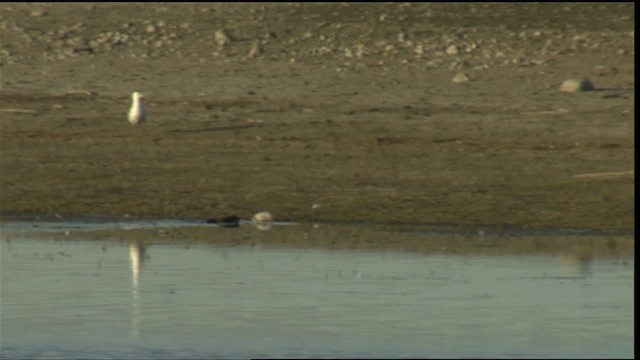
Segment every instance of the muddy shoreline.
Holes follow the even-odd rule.
[[[99,241],[112,240],[139,244],[143,246],[166,243],[183,244],[186,248],[193,244],[202,243],[217,246],[249,247],[253,248],[268,247],[305,249],[388,251],[403,251],[427,254],[470,255],[551,255],[571,258],[578,262],[590,261],[594,258],[608,258],[629,259],[634,255],[635,241],[631,234],[620,232],[588,231],[575,229],[532,230],[508,228],[475,228],[419,226],[394,226],[371,224],[340,224],[276,223],[267,231],[260,230],[252,223],[245,221],[237,228],[227,228],[215,225],[201,224],[197,221],[157,220],[101,220],[58,221],[3,221],[2,226],[3,240],[11,241],[15,238],[44,238],[58,241],[81,240]]]
[[[389,4],[196,4],[3,4],[0,81],[0,214],[153,218],[205,218],[235,215],[248,219],[256,212],[268,210],[279,220],[402,224],[482,226],[503,225],[533,228],[579,228],[634,231],[634,17],[632,4]],[[148,122],[134,128],[125,121],[132,91],[142,91],[147,98]],[[597,91],[565,93],[558,89],[567,78],[590,78]],[[451,82],[458,73],[468,74],[468,82]],[[216,35],[223,29],[227,42]]]

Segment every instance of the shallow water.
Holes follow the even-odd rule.
[[[426,254],[396,251],[305,249],[161,241],[150,243],[116,240],[55,240],[54,236],[24,237],[15,229],[4,226],[1,244],[2,322],[1,354],[3,358],[146,358],[352,357],[423,357],[632,357],[634,353],[633,330],[633,261],[604,257],[587,259],[568,256],[531,255],[509,256]]]

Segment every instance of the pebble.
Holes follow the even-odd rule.
[[[446,54],[451,55],[457,55],[459,52],[458,48],[454,45],[450,45],[446,50]]]
[[[265,231],[270,229],[273,221],[273,217],[270,212],[265,211],[261,212],[254,215],[253,218],[254,223],[259,230],[261,230]]]
[[[559,89],[560,91],[565,92],[582,92],[595,90],[594,86],[589,80],[585,79],[570,79],[563,82]]]
[[[224,48],[227,45],[231,43],[231,40],[224,29],[220,29],[216,31],[214,35],[214,39],[216,43],[220,48]]]
[[[253,220],[258,223],[263,222],[261,223],[267,222],[271,222],[273,221],[273,217],[270,212],[266,211],[261,212],[257,213],[253,216]]]
[[[452,62],[449,66],[450,69],[455,70],[459,70],[466,69],[471,67],[470,63],[466,60],[462,59],[464,60],[457,60]]]
[[[470,81],[471,80],[469,76],[465,73],[458,73],[453,77],[451,81],[454,83],[465,83]]]
[[[30,16],[35,17],[42,17],[47,15],[47,12],[42,10],[35,10],[30,12]]]
[[[255,41],[250,50],[248,56],[254,58],[260,55],[264,52],[261,46],[259,41]]]

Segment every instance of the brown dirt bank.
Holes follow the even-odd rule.
[[[634,228],[634,112],[634,4],[204,4],[1,4],[0,99],[0,213],[157,217],[207,217],[234,214],[249,218],[256,211],[270,210],[278,219],[376,222],[381,223],[491,225],[506,224],[531,227],[576,227],[629,230]],[[131,91],[145,93],[150,120],[134,128],[125,121]],[[563,79],[589,77],[598,90],[576,94],[557,91]],[[231,41],[220,47],[213,34],[224,28]],[[473,81],[453,84],[452,76],[465,71]]]

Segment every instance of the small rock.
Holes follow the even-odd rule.
[[[458,48],[454,45],[450,45],[446,50],[446,54],[451,55],[457,55],[459,52]]]
[[[33,10],[35,11],[31,11],[30,16],[35,17],[42,17],[47,15],[47,12],[42,10]]]
[[[273,217],[270,212],[264,211],[262,212],[257,213],[253,216],[253,220],[258,223],[272,222],[273,221]]]
[[[471,65],[467,60],[461,59],[463,60],[457,60],[453,62],[449,65],[449,68],[453,70],[461,70],[466,69],[471,67]]]
[[[254,223],[259,230],[261,230],[265,231],[270,229],[273,221],[273,217],[269,212],[266,211],[255,214],[253,218]]]
[[[565,92],[578,92],[591,91],[596,89],[589,80],[585,79],[570,79],[563,82],[559,90]]]
[[[214,39],[217,44],[220,48],[222,48],[229,44],[230,44],[231,40],[230,38],[224,29],[221,29],[216,31],[214,35]]]
[[[253,45],[249,52],[248,56],[254,58],[252,57],[256,57],[262,54],[263,52],[263,50],[261,46],[259,41],[256,41]]]
[[[451,81],[454,83],[465,83],[470,81],[470,77],[467,74],[463,73],[459,73],[453,77]]]
[[[358,44],[356,45],[355,46],[355,50],[354,55],[359,58],[361,58],[365,53],[365,49],[363,44]]]

